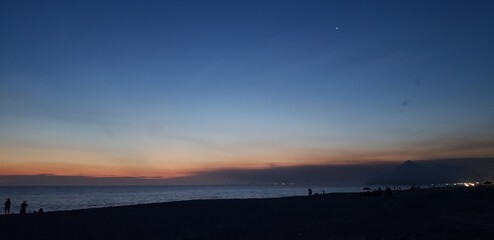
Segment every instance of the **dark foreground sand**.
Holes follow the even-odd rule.
[[[494,239],[494,186],[473,188],[440,189],[394,192],[392,198],[361,196],[352,193],[338,194],[330,194],[308,197],[294,197],[271,199],[229,200],[202,200],[71,211],[36,214],[0,216],[0,238],[8,240],[15,239],[360,239]]]

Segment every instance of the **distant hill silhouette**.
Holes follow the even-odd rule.
[[[486,171],[478,171],[478,164],[489,166],[490,169],[494,163],[493,159],[470,159],[445,159],[443,160],[433,160],[419,161],[420,164],[414,161],[409,160],[404,162],[393,170],[387,173],[379,175],[371,179],[366,183],[371,184],[401,184],[405,185],[414,184],[429,184],[446,183],[472,181],[480,181],[488,177]],[[471,167],[467,166],[470,164]]]

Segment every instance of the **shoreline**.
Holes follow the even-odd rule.
[[[264,198],[284,197],[293,196],[303,196],[307,195],[308,186],[284,186],[262,185],[243,185],[231,186],[227,185],[199,186],[195,185],[193,186],[111,186],[54,187],[50,186],[30,187],[12,187],[10,188],[0,187],[0,196],[8,197],[12,199],[12,213],[19,213],[21,201],[26,200],[29,205],[28,212],[33,212],[42,208],[47,212],[105,207],[124,206],[148,203],[156,203],[189,200],[204,199],[233,199]],[[362,190],[362,186],[316,186],[312,186],[314,193],[331,192],[357,192]]]
[[[263,197],[256,197],[220,198],[195,198],[191,199],[175,200],[156,202],[149,202],[132,204],[101,206],[83,208],[79,208],[55,210],[48,210],[44,208],[44,213],[50,213],[85,210],[110,208],[138,206],[145,205],[162,204],[179,202],[221,200],[249,200],[272,199],[303,197],[311,197],[306,194],[302,194],[287,196]],[[332,194],[352,194],[374,196],[373,192],[377,186],[372,186],[372,191],[364,191],[360,185],[359,190],[351,191],[344,191],[328,192],[324,193],[320,192],[315,192],[312,197],[322,196],[326,197]],[[431,187],[423,185],[421,190],[442,189],[450,189],[463,188],[463,185]],[[391,190],[396,193],[410,191],[409,185],[406,186],[407,188],[400,188],[405,187],[405,185],[399,185],[399,188],[393,189]],[[12,206],[10,215],[19,215],[18,206]],[[29,207],[27,214],[37,214],[38,208]],[[127,186],[115,186],[109,185],[107,186],[74,186],[77,187],[86,187],[90,188],[97,187],[129,187]],[[35,187],[62,187],[66,188],[68,186],[34,186]],[[478,185],[477,187],[483,188],[484,187],[491,187],[486,185]],[[384,196],[384,186],[378,186],[382,188],[382,196]],[[224,185],[204,185],[207,186],[216,186],[220,187]],[[12,187],[17,188],[18,186],[0,186],[1,187]],[[34,187],[32,186],[21,186],[27,188]],[[0,217],[4,216],[3,212],[1,212]],[[133,187],[142,187],[140,186],[130,186]],[[31,205],[30,200],[27,204]],[[190,185],[194,187],[198,185]],[[240,188],[243,185],[239,185]],[[155,185],[150,187],[156,187]],[[492,187],[494,190],[494,185]]]
[[[494,186],[480,186],[472,188],[438,188],[413,191],[408,190],[394,191],[392,197],[380,196],[366,196],[355,193],[331,193],[315,196],[301,196],[273,198],[193,200],[60,211],[22,215],[14,214],[0,217],[0,228],[5,239],[490,239],[494,233]]]

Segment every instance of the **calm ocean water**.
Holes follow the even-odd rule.
[[[29,204],[28,213],[42,208],[46,211],[55,211],[129,205],[148,203],[164,202],[199,199],[230,199],[253,198],[265,198],[307,195],[307,186],[252,186],[248,185],[230,186],[225,186],[220,186],[69,186],[32,186],[0,187],[0,197],[3,211],[3,203],[7,198],[11,198],[12,204],[11,213],[19,213],[20,205],[24,200]],[[311,186],[314,193],[331,192],[356,192],[361,190],[361,186],[340,187],[330,186]]]

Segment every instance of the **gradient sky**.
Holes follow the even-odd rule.
[[[186,1],[0,1],[0,175],[27,174],[52,174],[65,175],[175,177],[195,172],[227,168],[252,168],[320,164],[348,164],[375,161],[395,161],[449,157],[494,157],[494,1]]]

